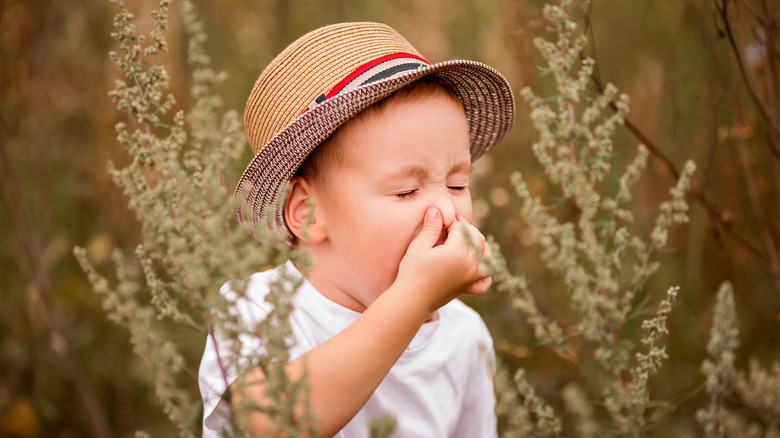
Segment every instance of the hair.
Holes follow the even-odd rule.
[[[295,176],[301,177],[317,186],[327,186],[329,171],[334,166],[342,164],[344,160],[344,150],[341,139],[350,126],[360,121],[378,115],[389,103],[401,101],[409,102],[433,95],[443,95],[461,104],[459,97],[452,88],[441,78],[431,75],[422,78],[409,84],[383,99],[374,103],[349,120],[313,150],[296,172]]]

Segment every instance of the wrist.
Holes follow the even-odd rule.
[[[424,321],[437,311],[440,306],[437,298],[440,294],[435,293],[435,286],[430,285],[418,277],[404,278],[399,277],[385,293],[398,298],[403,304],[404,309],[409,313],[422,318],[421,321]]]

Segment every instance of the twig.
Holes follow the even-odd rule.
[[[735,38],[729,19],[729,14],[728,10],[729,0],[723,0],[721,7],[716,0],[714,0],[715,7],[723,21],[723,27],[736,61],[741,76],[745,85],[747,91],[762,117],[766,122],[770,128],[771,150],[776,159],[780,160],[780,145],[777,144],[777,139],[780,138],[780,127],[765,104],[755,91],[753,83],[747,71]]]
[[[780,274],[775,274],[770,261],[762,251],[744,237],[733,227],[734,223],[733,214],[716,206],[707,198],[703,188],[693,187],[687,192],[689,196],[703,206],[712,220],[722,228],[735,242],[757,258],[769,268],[776,277]],[[667,156],[627,117],[624,121],[624,126],[637,138],[639,142],[647,147],[653,157],[659,160],[669,172],[675,180],[679,179],[680,172]],[[592,29],[590,17],[590,7],[584,15],[585,25],[585,32],[587,32],[594,55],[595,65],[592,80],[598,92],[603,93],[605,89],[598,68],[599,63],[595,57],[595,40]],[[617,106],[612,102],[609,107],[617,113]],[[586,54],[579,55],[584,58]]]
[[[754,8],[748,1],[744,1],[742,4],[744,7],[753,18],[755,20],[763,25],[766,25],[765,16]]]
[[[745,142],[740,139],[736,144],[737,153],[745,182],[745,186],[750,204],[759,227],[759,233],[768,258],[769,267],[774,277],[778,290],[780,290],[780,263],[776,246],[772,236],[770,226],[760,199],[758,188],[748,163],[748,159]],[[737,107],[732,93],[731,99],[732,111],[736,111]],[[734,113],[734,119],[738,121],[739,115]]]
[[[671,174],[675,180],[679,179],[680,173],[676,167],[653,142],[648,139],[627,117],[624,120],[624,126],[638,139],[640,143],[646,146],[653,156],[660,160]],[[602,95],[606,89],[601,79],[596,49],[596,44],[591,23],[591,2],[589,2],[584,15],[585,25],[585,32],[588,37],[593,59],[595,63],[592,77],[598,93]],[[609,106],[613,111],[617,112],[617,107],[612,101]],[[581,59],[585,58],[584,50],[580,55]]]
[[[778,104],[778,89],[776,65],[773,58],[775,51],[775,47],[774,40],[777,27],[776,17],[772,15],[772,10],[768,5],[766,0],[763,0],[762,5],[766,18],[756,20],[763,26],[765,48],[764,52],[765,58],[764,60],[767,71],[766,77],[767,81],[766,86],[768,91],[770,108],[775,121],[780,115],[780,108]],[[780,147],[780,132],[775,132],[776,135],[770,139],[775,147]]]

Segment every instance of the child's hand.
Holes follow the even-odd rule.
[[[432,312],[463,293],[474,295],[481,295],[486,293],[492,282],[491,276],[486,275],[487,268],[478,260],[477,250],[481,249],[482,255],[489,257],[490,251],[483,235],[462,216],[458,215],[451,225],[447,228],[447,238],[442,244],[438,245],[443,231],[442,216],[438,209],[428,208],[420,233],[410,244],[404,257],[401,261],[396,282],[416,286],[415,294],[422,294],[416,297],[422,299]],[[467,242],[466,233],[470,236],[472,243]]]

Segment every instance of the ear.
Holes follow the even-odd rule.
[[[316,201],[312,209],[311,203],[315,201],[314,193],[313,189],[309,182],[302,178],[296,176],[291,179],[289,192],[284,210],[284,216],[288,227],[295,236],[302,241],[313,243],[317,243],[323,241],[327,236],[325,228],[322,220],[317,213],[317,208]],[[309,219],[310,214],[313,218]]]

